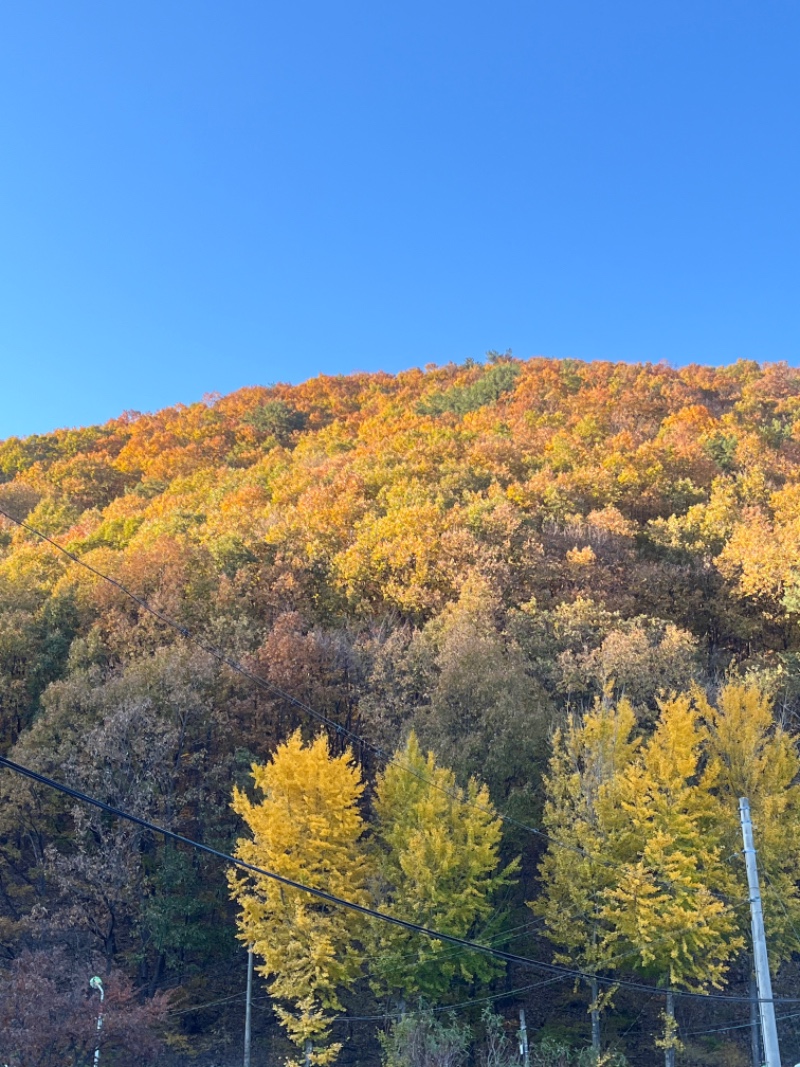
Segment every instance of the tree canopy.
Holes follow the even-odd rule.
[[[711,978],[741,993],[747,968],[735,944],[748,931],[743,915],[714,909],[743,882],[736,853],[735,794],[749,791],[767,882],[764,897],[773,965],[791,968],[798,951],[800,865],[787,843],[798,814],[796,728],[800,706],[800,369],[748,360],[719,367],[529,359],[491,352],[485,361],[254,387],[153,413],[129,412],[105,424],[0,441],[0,551],[0,752],[113,803],[230,851],[242,836],[241,814],[257,815],[250,768],[268,768],[289,742],[307,752],[311,709],[328,724],[319,762],[347,769],[334,792],[341,801],[350,780],[353,837],[338,843],[351,891],[418,914],[549,960],[548,932],[558,958],[616,974],[616,958],[640,979],[689,986]],[[168,987],[187,1012],[172,1019],[170,1041],[201,1054],[230,1040],[238,959],[236,904],[218,864],[1,772],[0,785],[0,971],[67,950],[86,964],[101,959],[149,998]],[[492,975],[486,961],[391,937],[379,948],[370,930],[330,931],[342,976],[371,954],[384,962],[360,966],[345,1009],[366,1017],[425,995],[443,1009],[460,986],[466,999],[517,977]],[[654,942],[676,935],[690,899],[705,902],[704,920],[676,956],[662,958]],[[471,863],[483,897],[466,900],[447,881]],[[314,871],[325,850],[319,840],[305,858],[307,876],[334,881],[332,866]],[[419,769],[418,790],[386,766],[388,752]],[[621,880],[609,882],[596,856],[618,849]],[[309,1013],[337,1014],[308,976]],[[275,992],[274,1003],[300,1020],[304,1007]],[[542,1004],[564,1004],[569,996],[557,985],[542,994]],[[574,849],[549,851],[542,826]],[[701,977],[692,961],[702,945],[708,965]],[[286,863],[287,835],[270,859]],[[308,909],[309,930],[329,920]],[[403,958],[390,990],[387,970]]]

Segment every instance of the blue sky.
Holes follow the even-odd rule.
[[[250,384],[480,357],[488,349],[579,358],[721,363],[743,358],[800,362],[800,63],[800,5],[794,0],[653,3],[581,0],[402,3],[167,0],[130,2],[7,0],[0,18],[0,437],[104,420],[126,409],[149,410]]]

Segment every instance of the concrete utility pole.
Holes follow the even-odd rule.
[[[760,1053],[760,1028],[758,998],[758,991],[754,971],[749,979],[750,1005],[750,1035],[751,1057],[751,1067],[762,1067],[763,1062]]]
[[[91,988],[99,992],[100,998],[100,1008],[96,1025],[98,1044],[94,1053],[94,1067],[98,1067],[100,1058],[99,1037],[102,1028],[103,1018],[104,990],[100,976],[93,976],[90,980],[89,984]]]
[[[251,1014],[252,992],[253,962],[253,950],[251,945],[248,950],[247,980],[246,995],[246,1009],[245,1026],[243,1067],[250,1067],[251,1061]]]
[[[763,921],[763,915],[749,804],[748,798],[740,798],[740,812],[744,846],[744,852],[750,898],[753,948],[763,1044],[765,1057],[765,1067],[781,1067],[777,1030]]]
[[[525,1013],[524,1007],[519,1009],[520,1027],[520,1053],[522,1057],[524,1067],[530,1067],[530,1061],[528,1040]]]

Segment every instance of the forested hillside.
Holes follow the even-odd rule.
[[[747,361],[720,368],[531,360],[490,353],[487,362],[251,388],[196,404],[0,444],[0,753],[82,791],[228,853],[248,847],[259,800],[307,797],[311,787],[286,784],[298,759],[351,830],[338,842],[324,829],[330,872],[298,859],[291,876],[306,882],[351,864],[336,891],[427,926],[623,982],[615,994],[600,991],[603,1038],[636,1064],[654,1062],[664,1002],[624,983],[748,996],[746,891],[735,863],[738,789],[748,788],[783,904],[768,906],[780,992],[790,990],[798,944],[797,858],[785,841],[799,827],[794,736],[800,702],[800,369]],[[0,1014],[9,1067],[66,1062],[26,1053],[51,1023],[97,1018],[87,979],[95,971],[108,983],[107,1061],[123,1064],[194,1054],[203,1065],[240,1062],[246,941],[257,940],[257,916],[220,862],[4,771],[0,777],[0,947],[5,975]],[[526,1005],[531,1042],[590,1044],[589,987],[545,974],[472,954],[452,956],[440,942],[337,920],[310,906],[302,915],[310,945],[329,938],[336,995],[308,985],[305,1008],[257,975],[254,1065],[285,1059],[294,1019],[323,1005],[344,1063],[402,1063],[405,1018],[385,1026],[379,1017],[427,1007],[428,1039],[463,1043],[467,1023],[494,1067],[510,1052],[498,1017],[480,1019],[488,998],[510,1025]],[[688,1063],[746,1063],[747,1030],[690,1038],[689,1034],[748,1022],[746,1002],[683,1000],[676,1006]],[[50,1019],[40,1009],[21,1027],[31,984],[49,982]],[[468,870],[447,852],[446,838],[484,858]],[[320,827],[318,810],[306,835],[284,837],[275,864]],[[413,865],[442,873],[427,888],[409,880]],[[294,919],[271,903],[265,915],[291,933]],[[267,766],[263,797],[254,784],[252,764]],[[439,843],[423,836],[427,825],[448,828]],[[684,813],[682,826],[665,829],[669,811]],[[76,1056],[92,1047],[90,1037],[75,1037]],[[540,1063],[568,1063],[566,1050]],[[461,1004],[452,1020],[436,1009]],[[646,819],[639,800],[655,798]]]

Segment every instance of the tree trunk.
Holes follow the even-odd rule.
[[[671,988],[666,995],[665,1018],[666,1019],[665,1034],[671,1036],[675,1026],[674,1003],[674,996]],[[665,1049],[665,1067],[675,1067],[675,1047],[670,1043]]]
[[[592,1047],[593,1051],[599,1056],[601,1049],[600,1018],[600,1012],[598,1007],[599,989],[599,984],[597,978],[592,978],[590,982],[592,1000],[590,1009],[591,1015],[591,1025]]]

